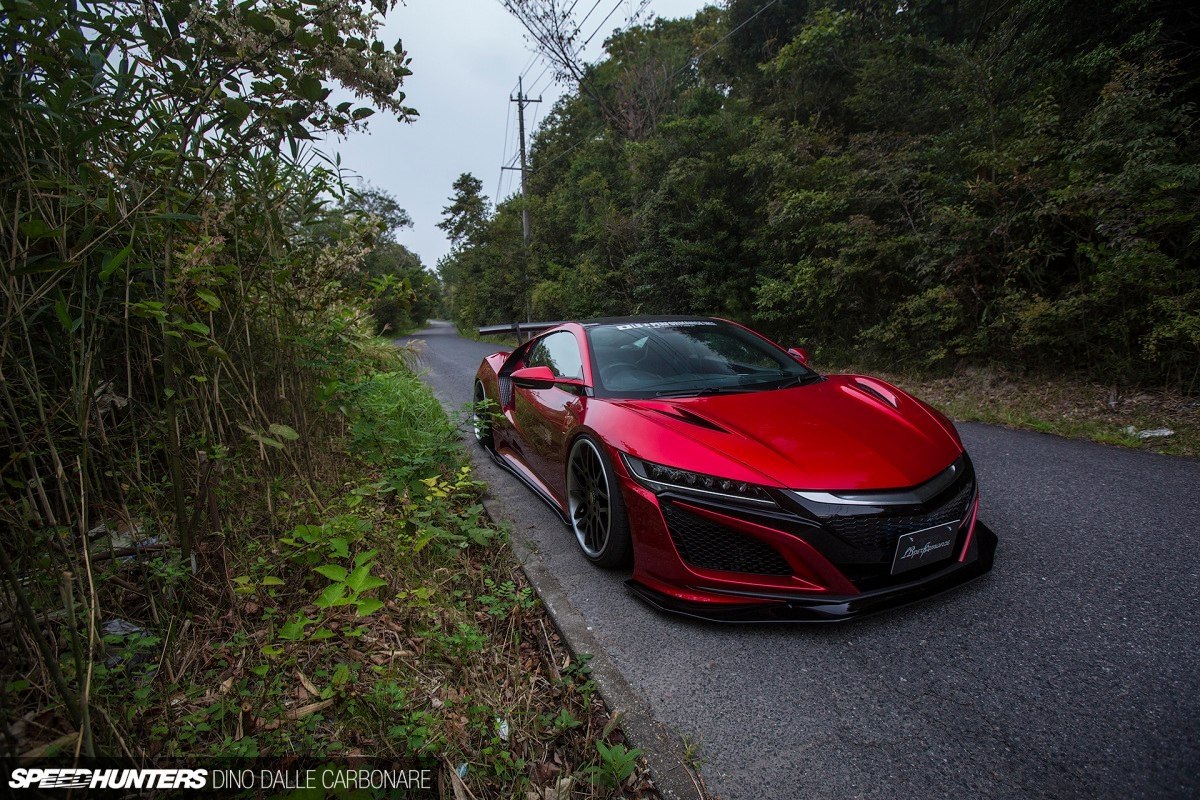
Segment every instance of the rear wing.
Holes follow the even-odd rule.
[[[546,321],[544,322],[516,322],[497,325],[479,327],[477,332],[481,335],[498,335],[513,334],[517,339],[519,344],[531,335],[562,325],[565,321]]]

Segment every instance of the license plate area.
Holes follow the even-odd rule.
[[[902,535],[898,540],[891,570],[891,575],[896,575],[949,558],[954,553],[954,544],[961,520],[928,528]]]

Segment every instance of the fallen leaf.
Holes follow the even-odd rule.
[[[334,699],[331,698],[294,709],[288,711],[287,718],[292,720],[299,719],[317,712],[329,707],[334,703]]]
[[[320,692],[301,670],[297,668],[296,673],[297,677],[301,684],[308,693],[313,696],[319,696]]]

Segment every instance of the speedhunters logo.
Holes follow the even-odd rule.
[[[208,769],[133,769],[129,768],[107,769],[72,768],[18,768],[13,770],[8,782],[9,789],[202,789],[207,786]]]

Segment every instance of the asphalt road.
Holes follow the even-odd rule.
[[[522,524],[512,535],[534,549],[557,577],[593,635],[658,719],[701,748],[703,778],[714,793],[723,798],[1146,798],[1200,797],[1200,462],[974,424],[957,426],[975,463],[983,493],[982,517],[1001,537],[993,573],[962,589],[917,605],[840,626],[718,626],[659,615],[628,594],[621,583],[629,574],[599,571],[584,560],[564,525],[512,476],[495,466],[483,471],[492,488],[520,510]],[[431,387],[454,406],[465,409],[478,360],[497,347],[459,338],[447,324],[436,323],[414,337],[424,341],[422,360]]]

